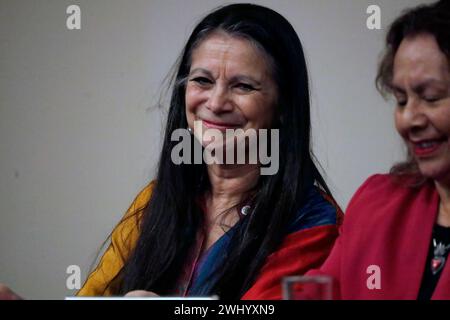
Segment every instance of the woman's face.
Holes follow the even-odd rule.
[[[277,97],[276,84],[272,76],[272,71],[265,55],[247,40],[230,36],[224,33],[214,33],[206,38],[192,53],[192,62],[187,82],[185,95],[187,120],[189,127],[194,128],[194,121],[202,121],[203,131],[211,128],[218,129],[222,132],[227,129],[254,129],[271,128]]]
[[[421,173],[426,177],[442,182],[450,183],[450,73],[448,60],[441,51],[434,37],[428,34],[421,34],[403,40],[397,52],[394,60],[393,79],[392,83],[398,104],[395,113],[395,119],[397,130],[404,139],[407,145],[418,164]]]

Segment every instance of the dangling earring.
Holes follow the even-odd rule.
[[[191,128],[189,126],[187,129],[190,134],[192,134],[193,133]]]

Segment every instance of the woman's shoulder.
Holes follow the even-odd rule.
[[[290,233],[308,229],[315,227],[330,225],[338,226],[342,223],[343,215],[342,211],[332,197],[316,186],[313,186],[309,191],[303,206],[297,211],[293,221],[290,225],[288,232]]]
[[[352,197],[348,206],[349,208],[355,205],[361,204],[365,206],[369,203],[374,202],[378,202],[395,201],[407,197],[414,196],[429,186],[428,182],[421,185],[415,185],[416,178],[412,176],[406,175],[401,176],[392,174],[375,174],[366,179],[366,180],[357,190]]]
[[[112,240],[127,247],[133,246],[134,242],[137,240],[139,229],[140,222],[143,216],[144,210],[147,206],[151,199],[152,194],[155,186],[155,181],[152,181],[141,190],[135,198],[122,218],[113,231],[112,236]]]
[[[389,190],[398,188],[402,186],[401,179],[391,174],[382,174],[374,174],[370,176],[363,182],[354,195],[357,195],[364,192],[368,190],[379,189],[383,189],[388,188]]]
[[[136,214],[137,213],[141,211],[147,206],[151,198],[156,182],[157,181],[153,180],[140,191],[128,209],[126,214],[125,217]]]
[[[358,189],[354,194],[348,205],[345,216],[345,220],[349,223],[361,224],[364,223],[368,224],[381,223],[390,219],[404,214],[408,214],[414,208],[430,201],[436,197],[436,190],[434,184],[430,181],[426,181],[421,184],[414,184],[417,180],[415,177],[406,175],[402,176],[391,174],[376,174],[369,177]]]
[[[154,180],[141,190],[136,197],[121,220],[114,229],[110,237],[111,242],[100,261],[95,270],[90,274],[83,287],[76,295],[83,296],[111,295],[115,291],[113,288],[116,284],[116,278],[135,245],[139,234],[139,223],[144,209],[150,201],[155,183]]]

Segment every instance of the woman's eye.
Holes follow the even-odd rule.
[[[436,102],[441,99],[439,97],[435,97],[431,96],[429,97],[424,97],[424,100],[430,103]]]
[[[191,81],[198,84],[203,86],[207,85],[212,84],[212,81],[209,79],[205,77],[198,77],[191,79]]]
[[[407,101],[405,100],[397,100],[397,105],[401,107],[404,107],[407,103]]]
[[[250,92],[256,90],[252,85],[244,83],[240,83],[236,85],[237,88],[241,90],[246,92]]]
[[[407,103],[408,99],[406,95],[401,93],[396,93],[394,96],[396,101],[396,105],[399,107],[404,107]]]

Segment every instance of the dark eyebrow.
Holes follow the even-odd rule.
[[[427,88],[433,85],[438,85],[438,86],[443,84],[443,82],[435,79],[430,79],[414,85],[413,88],[414,91],[419,93],[423,93]]]
[[[405,94],[405,90],[396,85],[392,83],[390,85],[390,89],[395,93],[400,93]]]
[[[254,84],[255,85],[259,86],[261,85],[260,81],[257,80],[250,76],[242,75],[238,75],[229,80],[232,82],[242,82],[240,81],[246,82],[250,82]],[[199,72],[209,77],[213,78],[213,77],[212,73],[208,70],[203,68],[196,68],[192,70],[191,70],[189,74],[189,76],[190,76],[195,73]]]
[[[189,72],[189,76],[195,73],[200,72],[206,75],[207,76],[212,78],[213,77],[211,72],[209,70],[202,68],[196,68],[194,69]]]
[[[234,77],[230,80],[233,82],[250,82],[257,86],[261,86],[261,83],[257,80],[252,77],[243,75],[239,75]]]
[[[427,87],[429,87],[433,85],[438,85],[440,86],[444,84],[444,82],[440,80],[434,79],[430,79],[414,84],[412,88],[414,92],[416,92],[420,94],[424,92],[425,91]],[[391,82],[391,87],[394,92],[405,93],[404,89],[392,83]]]

